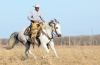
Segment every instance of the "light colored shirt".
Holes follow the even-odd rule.
[[[43,20],[43,16],[42,18],[41,13],[40,11],[33,10],[35,11],[31,11],[28,16],[28,18],[30,21],[34,19],[36,19],[38,21]]]

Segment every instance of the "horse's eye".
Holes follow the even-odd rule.
[[[58,29],[58,27],[55,28]]]

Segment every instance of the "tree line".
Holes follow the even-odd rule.
[[[100,44],[100,35],[95,35],[91,36],[87,35],[82,35],[78,36],[72,36],[68,37],[70,36],[60,37],[54,37],[54,41],[55,45],[65,45],[78,46],[76,45],[83,46],[99,46]],[[0,44],[5,45],[7,45],[9,41],[9,39],[0,39]]]
[[[69,36],[57,38],[56,36],[54,39],[54,41],[56,45],[71,45],[74,46],[72,45],[76,46],[74,45],[85,46],[99,46],[100,44],[100,35],[88,36],[90,35],[82,35],[78,36],[73,36],[69,37]]]

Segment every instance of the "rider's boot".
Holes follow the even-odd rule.
[[[34,40],[35,44],[38,44],[38,42],[35,37]]]
[[[39,48],[41,44],[40,39],[36,39],[38,40],[38,46]]]
[[[37,40],[35,39],[37,38],[34,38],[32,39],[31,40],[33,44],[38,44]]]

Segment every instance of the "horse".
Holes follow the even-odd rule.
[[[54,20],[52,20],[48,23],[43,25],[42,28],[42,32],[39,37],[41,44],[46,51],[46,53],[43,57],[42,55],[42,59],[46,58],[49,52],[49,50],[47,46],[48,43],[54,53],[57,59],[59,59],[59,58],[54,47],[53,36],[53,32],[55,32],[58,37],[61,37],[62,34],[61,33],[59,21],[58,22],[55,18]],[[11,34],[8,45],[6,48],[7,50],[8,48],[8,50],[13,48],[15,45],[16,44],[19,42],[21,42],[26,48],[25,52],[27,59],[29,59],[28,54],[28,53],[32,55],[35,60],[36,58],[36,56],[34,56],[30,49],[30,46],[31,42],[30,44],[31,41],[29,36],[24,35],[24,32],[26,28],[23,29],[19,32],[15,32]]]

